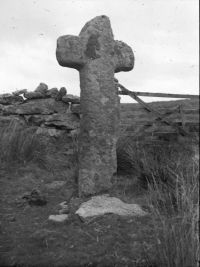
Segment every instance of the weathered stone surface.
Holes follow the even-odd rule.
[[[62,101],[66,103],[70,103],[79,104],[80,102],[80,97],[69,94],[66,95],[62,97]]]
[[[65,87],[61,87],[58,94],[56,98],[57,101],[61,101],[64,96],[66,95],[67,91]]]
[[[79,146],[79,191],[80,195],[85,195],[97,193],[110,188],[112,175],[116,172],[116,144],[118,132],[119,116],[119,102],[114,82],[114,73],[121,71],[128,71],[132,69],[134,64],[134,56],[131,48],[124,43],[114,40],[109,18],[105,16],[99,16],[86,23],[78,36],[73,36],[69,35],[60,37],[57,42],[57,49],[56,54],[58,62],[62,66],[78,69],[80,73],[81,101],[80,105],[82,117],[80,125]]]
[[[79,128],[80,120],[75,114],[66,112],[68,113],[60,113],[62,114],[57,113],[50,115],[25,115],[26,122],[30,125],[40,126],[45,125],[49,127],[55,127],[60,129],[73,130]]]
[[[53,222],[58,223],[62,223],[66,221],[67,221],[69,216],[66,214],[61,214],[57,215],[50,215],[48,219]]]
[[[28,125],[32,125],[39,126],[43,124],[48,118],[51,115],[24,115],[24,117]]]
[[[44,83],[40,83],[36,89],[35,88],[35,92],[41,93],[41,94],[45,96],[47,92],[48,88],[48,86]]]
[[[56,98],[58,96],[59,92],[57,88],[53,88],[49,89],[46,93],[46,96],[49,97]]]
[[[99,196],[95,196],[86,202],[82,203],[79,208],[75,213],[84,218],[96,216],[102,216],[102,215],[110,213],[115,214],[122,216],[143,216],[147,215],[147,211],[146,213],[138,204],[128,204],[115,197],[111,197],[107,195],[103,195]]]
[[[14,114],[22,115],[41,114],[46,114],[61,113],[65,113],[68,108],[68,105],[62,102],[58,102],[56,101],[52,98],[48,98],[48,99],[33,99],[22,104],[18,105],[9,106],[5,106],[3,109],[3,113],[7,115]]]
[[[80,104],[72,104],[71,107],[71,109],[70,109],[72,113],[76,114],[80,114]]]
[[[25,98],[30,100],[31,99],[38,99],[45,98],[45,95],[40,92],[26,92],[28,93],[24,93],[24,96]]]
[[[16,96],[20,96],[22,94],[27,93],[27,89],[22,89],[18,90],[11,93]]]
[[[44,125],[54,127],[61,129],[69,130],[73,130],[79,128],[80,121],[78,117],[74,114],[70,113],[66,113],[62,114],[54,114],[48,117],[45,122]]]
[[[9,105],[17,103],[22,103],[23,101],[23,97],[17,95],[9,94],[2,94],[4,95],[0,95],[0,104],[5,105]]]

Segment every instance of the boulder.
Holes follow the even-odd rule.
[[[128,204],[115,197],[111,197],[108,195],[98,195],[100,196],[95,196],[86,202],[82,203],[79,208],[75,213],[84,218],[96,216],[101,216],[105,214],[110,214],[108,213],[116,214],[120,216],[143,216],[147,215],[147,211],[146,213],[138,204]]]
[[[79,104],[80,102],[80,97],[72,95],[73,94],[68,94],[62,97],[62,101],[66,103],[70,103]]]
[[[0,95],[0,104],[5,105],[9,105],[18,103],[22,103],[24,101],[23,98],[23,97],[17,95],[9,94],[2,94],[4,95]]]
[[[57,88],[53,88],[49,89],[46,93],[47,98],[48,97],[57,98],[57,97],[59,93],[59,92]]]
[[[47,92],[48,88],[48,86],[44,83],[40,83],[37,88],[36,88],[34,92],[36,92],[40,93],[45,96]]]
[[[31,100],[32,99],[38,99],[45,98],[45,95],[40,92],[26,92],[28,93],[24,93],[24,97],[27,99]]]
[[[15,96],[19,96],[25,93],[27,93],[27,89],[22,89],[18,90],[11,93]]]
[[[66,88],[65,87],[61,87],[58,94],[56,98],[57,101],[61,101],[63,96],[65,96],[67,92]]]
[[[61,129],[69,130],[73,130],[79,128],[80,121],[78,117],[74,114],[70,113],[64,113],[62,114],[54,114],[48,117],[44,124],[46,126],[51,127],[55,127]]]

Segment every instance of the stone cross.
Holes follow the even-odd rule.
[[[56,53],[57,59],[60,65],[66,67],[74,68],[78,70],[80,74],[80,86],[81,90],[80,101],[80,108],[82,116],[80,124],[80,131],[78,144],[79,150],[79,196],[96,194],[101,192],[105,192],[111,187],[111,179],[117,168],[116,151],[116,145],[118,133],[119,117],[119,100],[115,86],[114,79],[114,72],[129,71],[133,69],[134,63],[134,56],[131,48],[123,42],[114,40],[109,18],[105,15],[96,17],[85,24],[78,36],[67,35],[59,37],[57,41],[57,48]]]

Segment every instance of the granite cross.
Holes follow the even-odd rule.
[[[128,71],[132,70],[134,63],[134,56],[131,48],[123,42],[114,40],[109,18],[103,15],[97,17],[86,23],[78,36],[67,35],[59,37],[57,41],[57,47],[56,54],[58,62],[61,66],[73,68],[78,70],[80,74],[80,86],[81,90],[80,101],[80,109],[82,115],[80,125],[80,131],[78,144],[79,150],[79,195],[90,195],[104,192],[110,188],[111,184],[111,179],[117,168],[116,151],[116,145],[118,133],[119,119],[119,100],[115,86],[114,79],[114,73],[122,71]]]

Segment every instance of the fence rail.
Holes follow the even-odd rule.
[[[183,136],[188,137],[192,140],[196,142],[196,137],[193,136],[192,132],[199,132],[199,106],[196,101],[200,97],[197,95],[173,94],[161,93],[157,93],[139,92],[131,91],[126,88],[115,80],[116,84],[118,88],[118,94],[125,95],[129,96],[138,102],[141,108],[134,109],[128,111],[127,109],[121,111],[121,129],[127,129],[122,133],[129,136],[142,137],[146,136],[155,139],[166,138],[166,136],[170,137]],[[195,105],[190,107],[185,107],[181,103],[174,107],[164,107],[157,106],[144,102],[138,95],[142,96],[155,97],[182,98],[187,98],[183,101],[195,102]],[[175,105],[177,104],[173,103]]]
[[[144,92],[140,92],[134,91],[134,93],[138,96],[152,97],[156,97],[173,98],[178,98],[182,99],[180,98],[193,99],[198,99],[199,97],[199,95],[182,94],[160,93],[156,93]],[[128,92],[120,91],[117,93],[120,95],[129,95],[129,93]]]

